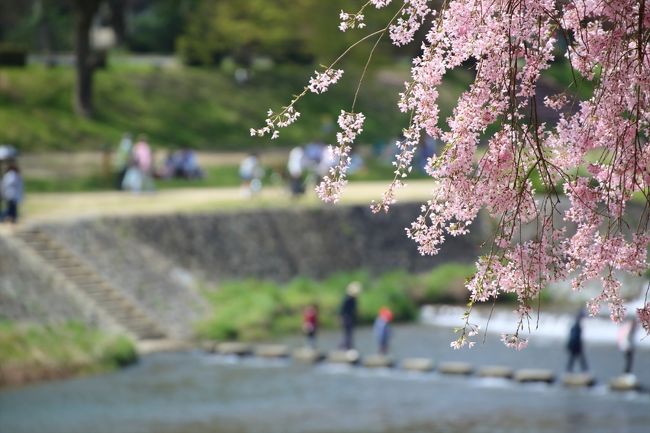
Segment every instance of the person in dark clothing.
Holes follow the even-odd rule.
[[[632,370],[636,339],[637,320],[635,316],[633,318],[623,323],[619,329],[617,337],[617,343],[619,348],[624,355],[624,374],[631,374]]]
[[[581,322],[585,315],[585,311],[581,309],[576,317],[575,321],[569,332],[569,338],[567,344],[567,349],[569,352],[569,358],[567,366],[567,372],[573,371],[573,367],[576,360],[579,359],[581,368],[583,372],[588,371],[588,364],[584,353],[582,341],[582,331]]]
[[[342,349],[349,350],[353,349],[353,333],[357,318],[357,297],[361,291],[361,284],[358,282],[351,282],[346,289],[346,294],[344,298],[339,311],[343,332],[343,339],[340,346]]]

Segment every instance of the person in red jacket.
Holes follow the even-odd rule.
[[[316,337],[318,329],[318,308],[316,304],[312,304],[305,308],[303,315],[303,331],[307,339],[307,342],[310,347],[315,348],[316,344]]]

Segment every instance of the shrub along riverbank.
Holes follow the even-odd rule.
[[[7,322],[0,322],[0,386],[15,385],[40,380],[63,378],[75,375],[95,373],[108,371],[133,363],[138,359],[134,344],[127,337],[109,334],[77,323],[69,323],[49,326],[18,324]]]
[[[319,307],[321,328],[337,327],[338,309],[347,285],[351,281],[360,281],[363,289],[358,301],[360,322],[367,325],[373,321],[380,307],[387,306],[391,308],[397,321],[411,321],[417,318],[419,305],[431,303],[464,303],[468,295],[464,287],[465,280],[471,276],[475,269],[473,264],[446,264],[437,267],[429,273],[414,275],[403,272],[392,272],[373,277],[366,272],[353,272],[337,273],[322,281],[305,278],[296,278],[285,284],[255,280],[247,280],[224,282],[216,289],[205,289],[205,293],[213,307],[211,315],[197,326],[198,337],[218,340],[235,339],[247,341],[261,340],[278,335],[301,332],[302,312],[307,305],[315,304]]]

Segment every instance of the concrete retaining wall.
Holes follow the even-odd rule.
[[[476,238],[449,238],[438,257],[420,257],[414,242],[406,237],[404,229],[419,213],[418,205],[398,205],[388,214],[375,215],[366,207],[338,207],[307,210],[263,210],[229,213],[166,215],[117,218],[101,218],[76,222],[41,225],[40,229],[59,241],[115,287],[124,291],[164,324],[174,327],[175,335],[191,334],[193,323],[205,313],[205,304],[197,289],[202,281],[216,285],[220,280],[247,277],[284,281],[297,276],[320,278],[339,271],[365,269],[373,273],[381,273],[391,270],[425,271],[444,261],[473,261],[478,253]],[[0,317],[40,321],[90,320],[88,309],[68,297],[65,291],[56,289],[51,274],[45,271],[38,254],[32,253],[36,258],[30,261],[20,257],[30,253],[11,243],[19,240],[0,238]]]
[[[472,261],[476,258],[478,241],[471,238],[449,238],[438,257],[420,257],[414,242],[406,238],[404,230],[419,213],[419,205],[401,205],[394,208],[388,215],[371,213],[367,207],[340,207],[310,210],[265,210],[226,214],[180,215],[103,220],[105,225],[140,240],[177,264],[193,271],[209,280],[244,277],[266,278],[282,281],[299,275],[319,278],[341,270],[367,269],[372,272],[383,272],[394,269],[425,271],[444,261]]]

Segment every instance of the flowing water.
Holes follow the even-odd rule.
[[[40,384],[0,391],[0,433],[154,433],[316,432],[323,433],[381,432],[430,433],[529,432],[650,433],[650,394],[646,392],[617,393],[607,390],[606,382],[622,369],[622,356],[612,344],[594,344],[586,348],[591,370],[600,383],[589,389],[567,389],[559,385],[523,385],[504,380],[444,376],[434,373],[416,374],[395,370],[376,370],[323,364],[316,366],[296,365],[289,361],[267,361],[253,358],[239,359],[194,352],[150,355],[133,367],[106,375]],[[439,361],[456,360],[470,361],[475,365],[501,364],[515,368],[534,367],[549,368],[561,375],[566,358],[562,339],[536,339],[521,353],[503,347],[494,335],[470,351],[454,351],[448,348],[452,335],[448,329],[422,326],[402,326],[395,329],[392,351],[396,358],[427,356]],[[635,373],[646,388],[650,387],[650,350],[643,348],[636,353]],[[365,328],[356,335],[361,352],[374,352],[371,332]],[[318,344],[325,349],[336,347],[339,335],[328,333],[321,336]],[[301,340],[289,339],[288,344],[301,344]]]

